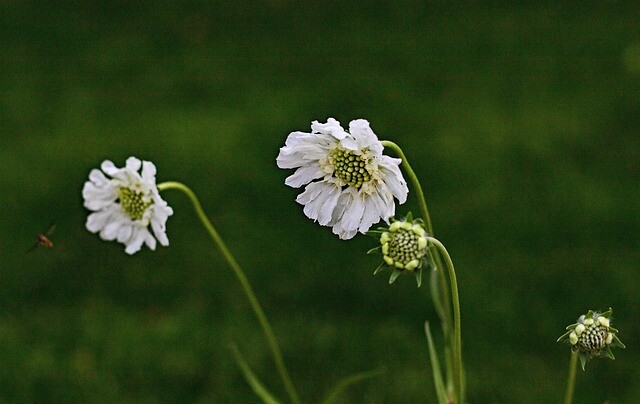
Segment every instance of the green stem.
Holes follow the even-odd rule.
[[[571,404],[573,400],[574,391],[577,366],[578,358],[578,351],[571,353],[570,361],[569,366],[569,372],[565,397],[564,404]]]
[[[162,191],[170,189],[175,189],[183,192],[190,199],[197,214],[202,223],[232,269],[241,284],[244,291],[268,341],[271,350],[279,373],[291,401],[296,404],[300,402],[297,394],[287,370],[282,357],[281,351],[273,331],[245,274],[240,266],[226,246],[223,240],[206,216],[199,201],[193,192],[184,184],[177,182],[165,182],[158,185],[158,189]]]
[[[426,230],[429,235],[433,235],[433,229],[428,209],[422,188],[415,173],[408,162],[408,161],[401,148],[393,142],[384,140],[386,141],[381,141],[383,146],[392,149],[402,161],[402,165],[411,181],[418,197],[422,217],[425,222]]]
[[[444,245],[438,240],[432,237],[428,237],[428,240],[434,244],[442,255],[445,260],[450,279],[454,321],[454,342],[453,347],[454,389],[456,402],[461,403],[463,399],[463,382],[461,338],[461,331],[460,308],[456,274],[454,266],[450,256]]]
[[[383,146],[392,149],[402,161],[402,165],[410,180],[417,196],[420,208],[421,215],[425,223],[426,231],[430,236],[434,236],[434,231],[423,190],[419,181],[415,173],[402,150],[396,143],[385,140],[381,142]],[[442,305],[435,301],[436,310],[441,320],[444,337],[446,341],[451,341],[451,325],[450,298],[447,281],[443,270],[439,270],[438,273],[438,285],[442,298]],[[442,269],[443,265],[438,254],[434,254],[435,258],[436,267]],[[450,361],[445,356],[445,361],[447,365],[447,369],[452,367]]]

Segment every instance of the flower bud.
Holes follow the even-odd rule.
[[[624,348],[624,344],[616,336],[617,330],[610,327],[610,318],[612,314],[612,310],[610,309],[603,313],[598,313],[590,310],[587,314],[579,317],[576,323],[567,327],[567,332],[560,337],[557,342],[566,341],[571,345],[573,351],[578,353],[583,370],[588,361],[596,357],[606,357],[614,359],[611,347],[616,346]]]

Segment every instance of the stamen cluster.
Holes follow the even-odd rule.
[[[333,165],[334,171],[333,176],[342,180],[349,186],[359,188],[365,183],[369,182],[372,179],[371,172],[367,166],[368,164],[367,160],[361,155],[359,155],[350,150],[343,149],[338,147],[331,152],[329,160],[329,164]]]
[[[151,199],[143,193],[122,186],[118,191],[118,196],[121,207],[132,220],[141,220],[146,209],[153,203]]]
[[[393,266],[401,270],[405,270],[412,271],[420,265],[421,258],[425,256],[427,244],[426,234],[423,228],[418,224],[397,221],[391,224],[388,231],[383,233],[380,238],[380,242],[382,247],[383,259],[389,266]]]

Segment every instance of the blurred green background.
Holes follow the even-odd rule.
[[[285,398],[263,335],[234,276],[206,235],[186,198],[172,190],[163,195],[176,212],[167,224],[171,246],[127,256],[121,244],[104,242],[84,229],[86,214],[80,192],[90,170],[107,158],[122,166],[130,154],[156,163],[159,181],[178,180],[191,186],[248,275],[277,334],[292,376],[305,402],[317,402],[334,382],[352,373],[386,366],[386,375],[354,387],[340,398],[345,402],[435,402],[422,322],[438,323],[425,287],[416,290],[414,277],[403,277],[390,287],[386,275],[371,276],[380,258],[363,254],[376,243],[363,235],[344,242],[304,217],[294,197],[300,192],[282,184],[291,171],[278,170],[274,159],[291,130],[309,130],[310,120],[367,118],[378,136],[400,144],[424,185],[437,235],[451,252],[458,272],[462,307],[463,339],[470,402],[561,402],[564,391],[570,349],[555,342],[569,324],[588,309],[614,308],[614,323],[628,349],[616,351],[617,361],[593,361],[577,378],[576,402],[640,402],[639,300],[640,158],[640,10],[636,4],[595,7],[517,6],[510,3],[451,5],[418,1],[302,2],[272,0],[249,2],[40,2],[0,1],[0,206],[0,401],[21,402],[258,402],[234,365],[228,346],[234,340],[271,391]],[[25,254],[33,239],[55,220],[54,248]],[[419,210],[411,197],[398,213]]]

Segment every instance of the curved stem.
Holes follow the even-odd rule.
[[[402,161],[402,165],[407,173],[412,183],[418,197],[421,214],[425,222],[425,226],[428,234],[433,236],[433,229],[428,209],[422,188],[415,173],[408,162],[408,161],[401,148],[393,142],[384,140],[385,141],[381,141],[382,145],[391,149],[395,152]]]
[[[571,404],[573,400],[574,391],[577,366],[578,356],[578,351],[571,353],[570,361],[569,366],[569,372],[566,391],[564,403],[567,404]]]
[[[392,149],[402,161],[402,165],[410,180],[417,196],[420,208],[421,215],[425,223],[426,231],[430,236],[434,236],[434,231],[423,190],[419,181],[415,173],[402,150],[396,143],[385,140],[380,142],[385,147]],[[442,298],[442,302],[435,302],[436,310],[441,320],[444,337],[448,342],[451,338],[451,325],[450,298],[447,281],[443,270],[438,271],[438,272],[438,285]],[[436,267],[443,268],[442,263],[438,254],[434,254]],[[452,367],[449,360],[445,358],[446,363],[448,368]]]
[[[175,189],[183,192],[190,199],[199,218],[209,234],[232,269],[241,284],[244,291],[268,341],[271,350],[279,373],[291,401],[296,404],[300,402],[297,394],[283,360],[280,348],[278,344],[273,331],[245,274],[240,266],[226,246],[223,240],[206,216],[199,201],[193,192],[184,184],[177,182],[165,182],[158,185],[158,189],[162,191],[170,189]]]
[[[453,263],[449,254],[444,245],[438,240],[432,237],[428,237],[428,241],[432,242],[437,248],[444,258],[449,275],[451,287],[451,291],[453,307],[454,325],[453,364],[454,362],[454,387],[456,402],[461,404],[463,397],[463,379],[462,364],[461,341],[461,331],[460,308],[457,284],[457,280]]]

